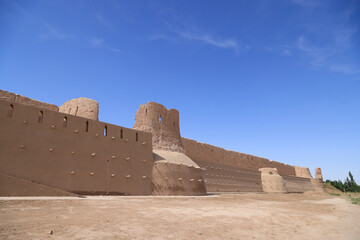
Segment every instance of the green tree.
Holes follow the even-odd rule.
[[[329,183],[336,188],[343,192],[345,191],[348,192],[360,192],[360,186],[358,185],[357,184],[354,179],[353,176],[349,170],[349,175],[344,182],[344,184],[341,180],[335,181],[328,180],[325,182]]]

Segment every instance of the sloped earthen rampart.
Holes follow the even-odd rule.
[[[182,138],[185,154],[195,161],[198,161],[214,163],[226,165],[228,166],[254,170],[258,171],[259,168],[269,167],[276,168],[280,175],[291,175],[295,176],[295,170],[293,166],[273,161],[269,161],[268,159],[246,154],[233,151],[226,150],[222,148],[207,144],[198,142],[190,139]]]
[[[220,164],[208,162],[200,161],[195,161],[203,170],[206,188],[207,192],[262,192],[261,175],[259,171],[228,166]]]
[[[57,188],[74,193],[97,194],[146,195],[151,193],[151,176],[153,164],[151,134],[101,122],[44,109],[0,100],[0,173]]]
[[[152,173],[153,191],[153,195],[203,195],[207,194],[204,182],[202,169],[185,155],[181,153],[161,150],[154,150],[154,165]]]
[[[310,178],[297,177],[293,176],[282,176],[283,180],[284,179],[286,190],[289,193],[301,193],[314,190],[314,188],[312,182]]]

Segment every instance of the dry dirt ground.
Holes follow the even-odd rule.
[[[355,205],[342,198],[325,193],[321,194],[306,193],[304,194],[229,194],[200,197],[121,197],[107,196],[79,198],[70,197],[58,198],[54,197],[10,198],[0,198],[0,239],[282,239],[360,239],[360,206]]]

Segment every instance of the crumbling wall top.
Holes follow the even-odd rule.
[[[305,167],[294,166],[297,178],[298,177],[308,178],[312,179],[312,176],[309,170],[309,168]]]
[[[45,110],[58,111],[59,111],[59,107],[53,104],[51,104],[39,101],[23,96],[13,93],[1,90],[0,91],[0,100],[4,100],[9,102],[18,103],[29,106],[37,107]]]
[[[322,183],[323,182],[323,178],[321,168],[319,167],[315,169],[315,179],[319,179]]]
[[[60,112],[68,114],[86,118],[94,120],[98,120],[99,109],[99,105],[97,101],[88,98],[82,97],[79,98],[70,100],[66,102],[62,105],[60,106],[59,111]]]
[[[171,151],[184,153],[182,141],[180,133],[179,120],[179,112],[175,109],[166,109],[163,105],[153,102],[148,102],[144,105],[140,105],[135,117],[135,123],[133,129],[152,133],[153,137],[152,140],[154,149],[166,150]]]

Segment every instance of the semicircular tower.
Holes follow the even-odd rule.
[[[163,105],[153,102],[148,102],[144,105],[140,105],[135,117],[135,123],[133,129],[152,133],[152,143],[154,149],[164,150],[184,153],[182,141],[180,133],[179,118],[179,114],[178,110],[174,109],[166,109]]]

